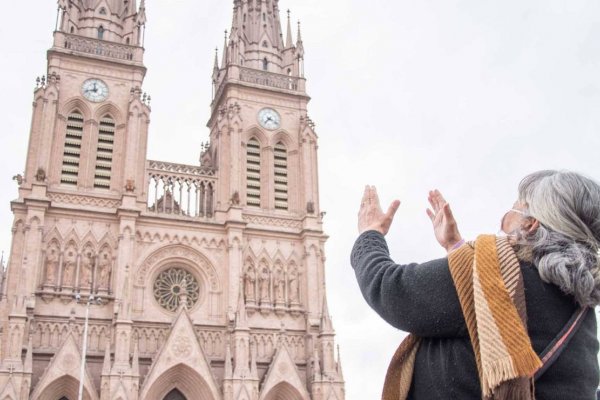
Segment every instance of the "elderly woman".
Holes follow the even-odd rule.
[[[397,265],[390,257],[385,238],[400,203],[395,200],[385,214],[381,209],[375,187],[366,187],[359,214],[359,237],[354,246],[351,259],[361,291],[370,306],[391,325],[411,334],[400,347],[391,362],[382,396],[384,400],[409,399],[413,400],[484,399],[593,400],[599,383],[598,345],[594,307],[600,303],[600,186],[591,180],[573,172],[541,171],[525,177],[518,187],[518,199],[502,218],[501,226],[502,236],[482,236],[473,242],[464,243],[449,205],[438,191],[430,192],[428,214],[433,224],[436,239],[448,252],[448,257],[420,264]]]

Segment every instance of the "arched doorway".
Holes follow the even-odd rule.
[[[261,399],[266,400],[309,400],[304,398],[300,392],[290,384],[286,382],[281,382],[271,389],[266,395],[261,397]]]
[[[79,380],[69,375],[64,375],[54,381],[41,389],[41,391],[37,388],[32,396],[32,400],[74,400],[78,398]],[[92,400],[97,398],[84,386],[83,397],[84,400]]]
[[[149,386],[144,388],[140,393],[140,398],[147,400],[215,400],[219,398],[218,394],[197,371],[186,365],[182,364],[178,364],[164,372],[156,379],[148,383]]]
[[[185,396],[178,390],[177,389],[173,389],[164,399],[165,400],[187,400]]]

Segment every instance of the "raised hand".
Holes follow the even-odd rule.
[[[386,213],[383,213],[375,186],[366,186],[363,196],[358,217],[358,229],[361,234],[366,231],[374,230],[386,235],[390,229],[394,216],[400,205],[400,201],[396,200],[392,202]]]
[[[427,213],[433,225],[435,237],[442,247],[446,249],[449,253],[453,248],[453,247],[462,241],[462,237],[459,232],[458,227],[453,215],[449,204],[438,190],[434,190],[429,192],[428,200],[431,206],[431,209],[427,208]]]

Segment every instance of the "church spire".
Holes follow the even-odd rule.
[[[338,377],[340,381],[343,381],[344,379],[342,368],[340,352],[340,348],[338,344],[337,349],[337,363],[336,368],[337,366],[337,371]]]
[[[223,47],[223,57],[216,74],[217,68],[213,68],[212,80],[213,84],[213,108],[219,104],[224,93],[221,89],[231,82],[241,83],[257,80],[258,84],[277,89],[302,93],[306,92],[303,63],[304,54],[302,49],[298,49],[294,44],[291,16],[289,11],[287,17],[287,25],[283,26],[280,16],[279,0],[234,0],[233,15],[231,29]],[[253,70],[259,74],[255,76],[249,70]],[[267,79],[265,74],[272,75]],[[285,74],[286,78],[280,76]]]
[[[213,70],[217,70],[219,69],[218,52],[218,48],[215,48],[214,66]]]
[[[146,24],[145,1],[141,0],[139,10],[135,0],[110,0],[100,1],[84,0],[72,1],[58,0],[59,7],[62,11],[59,16],[58,30],[64,33],[105,41],[131,45],[140,45],[140,27]]]
[[[226,66],[228,63],[228,32],[229,31],[225,30],[224,35],[224,41],[222,59],[222,66]]]
[[[293,41],[290,17],[288,12],[287,31],[287,37],[284,38],[278,0],[234,0],[234,6],[230,38],[231,40],[228,44],[229,52],[225,63],[220,66],[225,69],[229,64],[237,64],[244,60],[243,67],[264,70],[265,61],[267,59],[268,71],[281,74],[287,74],[287,70],[293,66],[293,58],[287,50],[293,48]]]
[[[213,78],[215,78],[215,75],[218,73],[219,69],[218,52],[218,48],[215,48],[215,53],[213,71]]]
[[[298,25],[297,40],[297,46],[298,48],[303,47],[303,43],[301,31],[301,21],[298,21]]]
[[[285,48],[291,48],[293,45],[292,31],[291,22],[290,10],[288,10],[287,13],[287,35]]]
[[[321,317],[320,332],[323,333],[332,333],[333,331],[333,326],[331,318],[329,312],[327,300],[326,296],[324,296],[323,299],[323,304]]]

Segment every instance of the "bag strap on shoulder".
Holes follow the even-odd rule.
[[[555,338],[544,350],[540,356],[543,365],[534,375],[534,379],[538,380],[557,359],[567,346],[570,341],[578,331],[589,310],[589,307],[584,307],[578,309]]]

